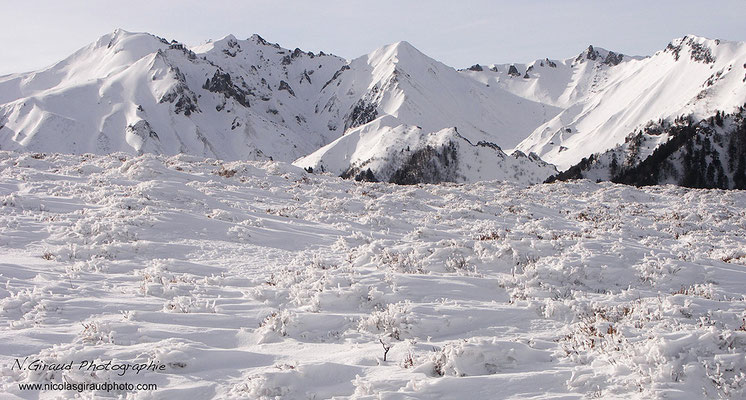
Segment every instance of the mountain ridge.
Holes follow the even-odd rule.
[[[0,149],[25,151],[162,153],[166,155],[184,153],[226,160],[271,159],[312,167],[326,156],[313,155],[352,132],[371,123],[365,134],[389,136],[401,126],[416,127],[425,144],[427,136],[452,128],[463,143],[494,143],[500,152],[553,163],[563,170],[591,154],[602,152],[622,143],[629,133],[656,119],[669,119],[685,114],[707,114],[710,109],[725,109],[746,102],[746,91],[737,81],[741,57],[746,65],[746,43],[714,40],[690,35],[671,41],[666,48],[649,57],[629,56],[591,45],[575,56],[560,60],[540,59],[524,64],[476,65],[461,71],[430,58],[405,40],[384,46],[350,61],[330,54],[286,49],[255,34],[243,40],[230,35],[192,47],[147,33],[132,33],[118,28],[51,66],[38,71],[0,76]],[[503,175],[492,172],[481,175],[461,174],[466,180],[478,180]],[[393,148],[368,159],[393,159]],[[344,151],[346,161],[361,153],[351,148]],[[522,172],[545,170],[538,162]],[[360,167],[349,163],[341,172]],[[503,168],[493,162],[491,168]]]

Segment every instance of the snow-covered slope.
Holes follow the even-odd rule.
[[[465,76],[454,69],[428,57],[406,42],[399,42],[379,49],[368,55],[355,59],[331,83],[322,96],[322,115],[329,115],[332,120],[343,118],[345,130],[371,121],[382,114],[396,117],[399,123],[420,126],[424,132],[433,132],[446,128],[456,127],[462,135],[473,142],[489,141],[506,148],[512,148],[522,140],[540,123],[547,121],[561,111],[558,107],[526,99],[499,88],[493,88]]]
[[[746,394],[746,301],[746,191],[690,190],[673,186],[638,188],[610,183],[568,182],[527,187],[508,183],[406,186],[340,180],[277,162],[218,162],[192,156],[23,154],[0,151],[0,391],[4,399],[108,398],[305,400],[309,399],[463,399],[467,392],[469,399],[743,399]],[[19,384],[158,384],[157,390],[21,390]],[[163,371],[80,370],[83,360],[122,367],[153,363]],[[74,363],[70,370],[48,371],[39,366]],[[34,361],[38,369],[12,367],[16,359],[28,365]]]
[[[591,154],[604,151],[624,142],[626,136],[648,124],[663,119],[672,120],[681,116],[691,116],[696,120],[714,115],[718,109],[729,113],[746,102],[746,43],[712,40],[694,36],[686,36],[670,43],[665,49],[646,59],[623,57],[619,60],[602,52],[596,57],[592,49],[575,59],[566,60],[555,69],[546,65],[533,70],[541,72],[533,88],[529,78],[515,89],[530,98],[537,97],[566,109],[548,122],[539,126],[517,148],[525,152],[535,152],[547,161],[555,164],[561,169],[565,169]],[[544,85],[541,79],[546,72],[557,77],[548,85]],[[569,83],[564,90],[558,90],[564,81]]]
[[[698,188],[746,189],[746,103],[734,113],[728,114],[718,111],[715,115],[707,119],[696,121],[691,118],[680,118],[671,123],[665,121],[647,126],[641,132],[628,136],[624,143],[602,153],[592,155],[554,177],[550,180],[562,180],[583,178],[600,181],[604,180],[637,185],[650,185],[673,184]]]
[[[485,180],[498,180],[532,184],[542,182],[557,171],[554,167],[533,156],[527,156],[519,152],[507,155],[496,144],[484,141],[472,142],[453,127],[429,133],[420,127],[403,124],[393,116],[386,115],[349,131],[342,137],[308,156],[299,159],[293,164],[310,170],[326,172],[361,180],[392,182],[401,184],[449,182],[471,182]]]

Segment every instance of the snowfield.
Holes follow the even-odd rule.
[[[746,388],[746,191],[694,190],[671,186],[642,188],[585,181],[527,186],[498,182],[405,186],[344,180],[276,162],[224,162],[192,156],[70,155],[0,152],[0,375],[7,398],[56,398],[60,397],[316,399],[507,398],[562,399],[589,398],[745,398]],[[72,362],[154,363],[166,366],[164,371],[119,376],[117,371],[41,371],[13,368],[14,361],[28,357],[51,365]],[[18,383],[106,382],[156,383],[159,390],[123,392],[21,391]]]

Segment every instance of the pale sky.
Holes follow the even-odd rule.
[[[630,55],[648,55],[663,48],[671,39],[689,34],[729,40],[746,41],[746,0],[705,1],[699,0],[637,0],[621,1],[561,0],[543,1],[522,0],[428,1],[386,0],[372,1],[342,0],[271,1],[183,0],[179,1],[137,0],[106,1],[56,0],[18,1],[0,0],[0,74],[40,69],[64,58],[73,52],[118,27],[130,31],[151,33],[191,45],[233,34],[242,40],[256,33],[287,48],[329,52],[349,59],[365,54],[385,44],[406,40],[428,55],[453,67],[461,68],[476,64],[527,62],[540,58],[564,59],[576,55],[590,44]]]

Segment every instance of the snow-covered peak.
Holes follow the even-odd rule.
[[[721,43],[721,39],[715,39],[697,35],[695,34],[688,34],[682,37],[673,39],[670,43],[675,46],[678,45],[690,45],[696,43],[705,46],[713,48],[717,46]]]
[[[404,78],[415,76],[416,79],[429,70],[435,73],[442,69],[452,69],[424,54],[408,42],[404,41],[400,41],[395,43],[383,46],[364,56],[352,61],[351,64],[356,65],[367,64],[372,70],[373,77],[374,81],[386,81],[392,79],[396,75],[403,75]],[[397,80],[403,76],[399,76]]]
[[[404,41],[400,41],[395,43],[383,46],[373,51],[367,56],[370,63],[373,64],[390,63],[397,64],[401,62],[417,62],[423,59],[431,59],[408,42]]]
[[[672,55],[677,62],[683,57],[692,61],[707,64],[715,63],[721,42],[719,39],[711,39],[694,35],[687,35],[683,37],[675,39],[668,44],[664,51]],[[728,47],[740,44],[737,42],[728,42]]]
[[[83,58],[91,58],[94,63],[96,58],[106,58],[99,61],[107,61],[113,59],[122,64],[131,63],[147,55],[171,45],[166,39],[147,33],[134,33],[118,28],[112,32],[101,36],[98,40],[80,50],[61,62],[60,64],[71,64],[74,62],[78,62]]]
[[[556,171],[554,167],[545,163],[533,155],[529,157],[519,152],[509,156],[494,143],[483,141],[473,142],[462,136],[454,126],[431,132],[424,130],[419,126],[411,126],[390,115],[385,115],[359,127],[352,129],[340,138],[311,154],[296,161],[294,165],[305,168],[309,171],[326,172],[358,180],[394,182],[402,184],[452,182],[471,182],[487,180],[498,180],[516,182],[523,184],[533,184],[542,182]]]
[[[60,62],[41,70],[24,74],[17,74],[4,77],[0,77],[0,104],[6,103],[22,97],[37,95],[49,90],[61,90],[65,88],[77,87],[88,82],[114,75],[128,68],[142,58],[163,49],[168,48],[169,44],[165,39],[146,33],[132,33],[119,28],[104,35],[94,42],[82,48]]]

